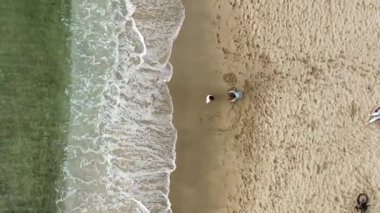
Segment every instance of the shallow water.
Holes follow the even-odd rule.
[[[172,69],[168,62],[172,43],[181,25],[183,17],[183,7],[178,1],[164,1],[159,4],[154,1],[100,1],[85,1],[73,0],[71,29],[73,34],[71,50],[72,68],[72,84],[70,89],[71,105],[71,112],[68,147],[66,148],[67,158],[64,167],[64,181],[60,191],[61,195],[57,203],[62,212],[171,212],[168,198],[169,188],[169,175],[174,169],[176,131],[172,124],[172,108],[171,99],[166,83],[172,75]]]
[[[5,211],[26,212],[170,212],[169,191],[169,175],[174,169],[176,131],[172,124],[172,103],[166,83],[172,76],[172,67],[168,62],[172,43],[182,23],[184,15],[183,7],[179,1],[126,1],[122,0],[102,1],[58,1],[38,0],[29,5],[24,2],[5,0],[0,8],[0,95],[1,168],[0,173],[0,209]]]

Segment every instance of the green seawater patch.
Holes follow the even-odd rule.
[[[69,117],[69,97],[65,92],[69,86],[71,70],[70,65],[70,32],[66,22],[70,19],[70,1],[66,0],[1,0],[0,9],[0,212],[56,212],[57,182],[62,176],[62,166],[65,157],[64,150],[67,143],[67,133]]]

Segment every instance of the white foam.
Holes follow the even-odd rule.
[[[168,63],[173,41],[177,35],[184,17],[183,5],[177,0],[156,1],[144,0],[130,2],[126,0],[72,0],[72,21],[71,26],[73,35],[72,44],[72,84],[70,92],[71,100],[71,121],[69,139],[69,144],[66,150],[67,158],[64,169],[64,187],[60,190],[61,196],[57,203],[61,212],[171,212],[168,198],[170,173],[174,170],[176,131],[172,123],[172,103],[166,83],[172,76],[172,67]],[[132,18],[133,12],[136,21]]]

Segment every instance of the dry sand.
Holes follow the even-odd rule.
[[[366,192],[370,197],[370,212],[380,212],[380,130],[378,126],[364,124],[371,109],[380,104],[380,1],[295,1],[183,0],[186,10],[186,18],[173,52],[174,76],[170,84],[175,110],[174,114],[175,124],[178,129],[177,154],[177,170],[173,173],[170,197],[174,213],[245,212],[355,212],[356,196],[361,192]],[[245,100],[232,105],[227,103],[225,93],[232,85],[243,89],[246,94]],[[216,94],[216,102],[207,105],[203,102],[208,92]]]

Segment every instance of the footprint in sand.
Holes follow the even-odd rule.
[[[237,124],[239,121],[241,116],[240,113],[240,108],[241,107],[236,104],[230,104],[226,103],[226,104],[220,107],[219,106],[217,111],[215,108],[208,107],[202,110],[200,120],[201,125],[205,128],[209,130],[218,131],[222,131],[222,132],[231,130],[235,128],[236,128]]]
[[[227,73],[223,75],[223,80],[230,86],[235,86],[236,82],[237,82],[236,75],[234,73],[230,72],[231,73]]]

